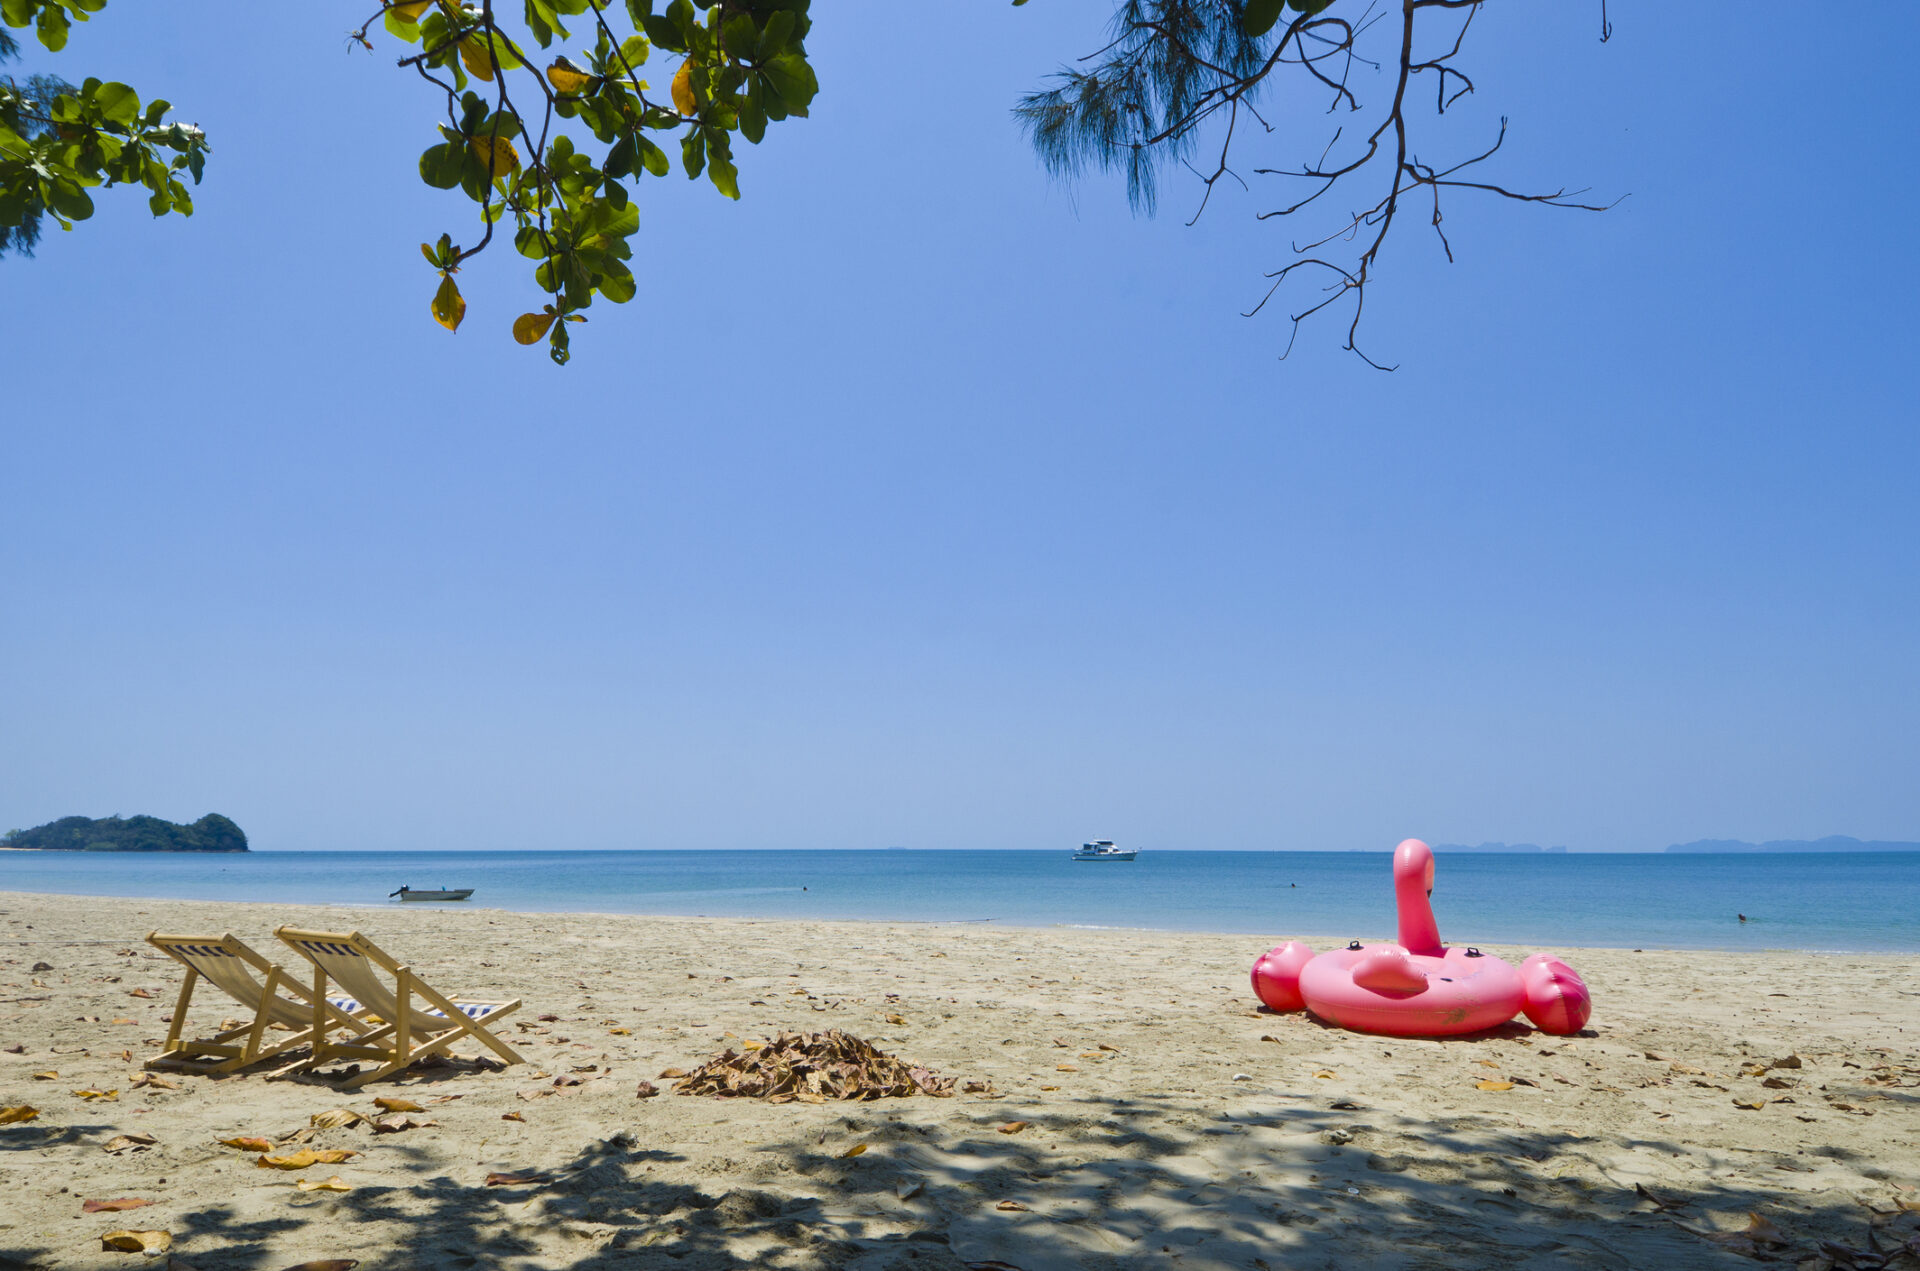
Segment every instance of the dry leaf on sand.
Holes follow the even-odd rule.
[[[135,1132],[117,1136],[102,1146],[104,1151],[116,1155],[129,1150],[140,1151],[155,1145],[158,1139],[150,1135]]]
[[[120,1212],[153,1205],[155,1201],[128,1197],[106,1200],[85,1200],[82,1209],[84,1213]]]
[[[669,1067],[663,1070],[657,1075],[661,1079],[680,1079],[689,1076],[685,1070],[675,1067]]]
[[[1029,1127],[1030,1122],[1022,1120],[1017,1120],[1000,1124],[996,1128],[999,1133],[1009,1135],[1018,1133]]]
[[[405,1115],[397,1115],[371,1121],[371,1125],[376,1134],[386,1134],[402,1132],[411,1129],[435,1127],[439,1124],[430,1120],[421,1120]]]
[[[49,1070],[32,1074],[34,1080],[58,1080],[58,1072],[53,1070]]]
[[[351,1271],[360,1264],[358,1259],[331,1259],[309,1261],[286,1268],[285,1271]]]
[[[351,1186],[347,1184],[338,1175],[325,1180],[300,1179],[295,1183],[298,1190],[310,1192],[314,1191],[347,1192],[352,1190]]]
[[[255,1163],[259,1167],[286,1170],[297,1170],[307,1168],[315,1164],[340,1164],[359,1154],[349,1149],[303,1149],[297,1152],[281,1156],[261,1155]]]
[[[1065,1072],[1075,1072],[1079,1071],[1077,1065],[1070,1063],[1060,1063],[1056,1065],[1056,1071]]]
[[[117,1101],[118,1095],[118,1090],[103,1090],[90,1088],[73,1091],[76,1096],[89,1101]]]
[[[502,1114],[501,1120],[520,1122],[524,1123],[526,1119],[521,1113],[516,1111]]]
[[[1014,1200],[1002,1200],[996,1204],[995,1209],[1002,1211],[1030,1212],[1030,1208],[1024,1204]]]
[[[489,1187],[506,1186],[521,1186],[541,1184],[548,1181],[548,1175],[536,1172],[519,1172],[515,1173],[491,1172],[486,1176],[485,1185]]]
[[[1321,1069],[1315,1071],[1312,1076],[1318,1079],[1335,1079],[1336,1073],[1330,1069]]]
[[[867,1151],[868,1145],[864,1143],[860,1143],[852,1146],[839,1154],[843,1158],[850,1158],[859,1156]]]
[[[370,1120],[362,1114],[348,1108],[336,1108],[310,1116],[310,1123],[314,1128],[323,1129],[349,1127]]]
[[[19,1123],[30,1121],[38,1117],[39,1113],[37,1109],[29,1105],[0,1106],[0,1125]]]
[[[1481,1080],[1476,1083],[1476,1089],[1483,1091],[1506,1091],[1515,1088],[1515,1083],[1511,1081]]]
[[[397,1097],[384,1096],[374,1098],[375,1105],[384,1111],[396,1113],[422,1112],[426,1109],[422,1105],[411,1100]]]
[[[676,1094],[761,1098],[773,1102],[877,1099],[921,1094],[950,1098],[956,1081],[879,1051],[871,1043],[837,1029],[818,1033],[784,1033],[758,1050],[746,1054],[727,1049],[678,1081]]]
[[[265,1137],[255,1136],[243,1136],[217,1140],[222,1145],[258,1154],[268,1153],[273,1150],[273,1142]]]
[[[1749,1100],[1736,1098],[1732,1101],[1735,1107],[1751,1110],[1758,1110],[1764,1108],[1766,1104],[1766,1100]]]
[[[657,1096],[661,1091],[650,1081],[643,1080],[638,1083],[636,1091],[636,1098],[649,1098]]]
[[[170,1248],[172,1241],[170,1232],[159,1230],[144,1231],[136,1230],[122,1230],[104,1234],[101,1238],[103,1249],[130,1252],[164,1252]]]

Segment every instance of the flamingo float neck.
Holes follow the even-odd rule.
[[[1434,859],[1428,844],[1416,839],[1409,839],[1400,843],[1395,851],[1393,867],[1398,917],[1399,944],[1412,955],[1442,956],[1444,952],[1430,903],[1430,895],[1434,878]]]

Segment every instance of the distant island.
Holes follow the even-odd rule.
[[[1433,851],[1456,851],[1490,853],[1537,853],[1566,854],[1569,849],[1564,845],[1543,847],[1537,844],[1525,843],[1484,842],[1476,846],[1459,844],[1434,844]]]
[[[9,831],[0,841],[0,847],[25,850],[176,852],[247,852],[247,837],[232,819],[212,812],[187,826],[144,815],[95,819],[73,815],[30,829]]]
[[[1703,840],[1667,846],[1666,853],[1779,853],[1804,852],[1920,852],[1920,842],[1880,841],[1864,841],[1848,836],[1834,835],[1815,840],[1777,840],[1757,843],[1735,840]]]

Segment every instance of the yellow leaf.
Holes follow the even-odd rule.
[[[33,1078],[37,1080],[58,1080],[58,1075],[57,1071],[49,1070],[33,1074]]]
[[[1322,1069],[1314,1072],[1312,1076],[1319,1079],[1335,1079],[1336,1073],[1330,1069]]]
[[[114,1090],[85,1089],[72,1092],[77,1096],[88,1101],[117,1101],[118,1091]]]
[[[388,5],[388,12],[397,17],[399,21],[412,25],[429,6],[433,0],[397,0]]]
[[[512,332],[516,341],[524,345],[530,345],[537,342],[545,336],[555,320],[555,315],[547,313],[526,313],[517,318],[513,324]],[[625,1029],[614,1029],[615,1034],[624,1035],[629,1031]]]
[[[1752,1110],[1756,1110],[1764,1108],[1765,1104],[1765,1100],[1744,1100],[1736,1097],[1733,1102],[1736,1107]]]
[[[165,1252],[170,1248],[172,1240],[171,1234],[163,1230],[142,1231],[132,1230],[122,1230],[104,1234],[101,1238],[103,1249],[130,1252]]]
[[[1510,1081],[1482,1080],[1476,1083],[1476,1088],[1482,1091],[1506,1091],[1514,1088],[1516,1084]]]
[[[351,1186],[345,1183],[337,1175],[324,1181],[305,1179],[297,1180],[296,1185],[300,1191],[316,1191],[347,1192],[352,1190]]]
[[[397,1097],[377,1097],[373,1100],[377,1107],[389,1112],[425,1112],[423,1106],[411,1100]]]
[[[842,1159],[856,1157],[864,1153],[869,1146],[864,1143],[852,1145],[841,1154]]]
[[[1015,1212],[1030,1212],[1030,1207],[1020,1202],[1009,1199],[998,1202],[996,1206],[996,1210]]]
[[[1069,1063],[1061,1063],[1056,1065],[1056,1070],[1063,1072],[1075,1072],[1079,1071],[1077,1065]]]
[[[255,1163],[259,1167],[287,1170],[300,1170],[315,1164],[340,1164],[359,1153],[345,1149],[303,1149],[297,1152],[282,1156],[261,1155]]]
[[[671,82],[671,95],[676,109],[681,115],[692,116],[697,110],[691,83],[692,60],[684,61]]]
[[[473,137],[470,143],[471,149],[482,165],[488,169],[490,179],[496,179],[518,171],[522,164],[514,146],[508,138],[486,135]]]
[[[995,1127],[998,1132],[1009,1135],[1019,1133],[1029,1126],[1029,1121],[1011,1121]]]
[[[39,1114],[38,1110],[28,1105],[17,1105],[13,1106],[0,1107],[0,1125],[26,1122],[35,1119]]]
[[[272,1141],[264,1137],[252,1136],[221,1139],[217,1141],[222,1145],[257,1153],[264,1153],[272,1151],[273,1147]]]
[[[565,57],[557,57],[546,70],[547,79],[557,91],[564,94],[577,94],[590,89],[597,82],[597,78],[575,65]]]
[[[476,77],[484,81],[491,82],[494,78],[489,45],[485,40],[470,36],[459,43],[460,56],[468,71]]]
[[[445,276],[430,305],[433,318],[451,332],[457,330],[466,312],[466,304],[451,276]]]
[[[631,1036],[631,1029],[624,1027],[616,1027],[609,1030],[610,1035],[621,1036]],[[544,325],[541,330],[534,335],[532,340],[521,340],[520,343],[531,343],[545,333]],[[519,339],[520,320],[515,322],[515,338]],[[522,315],[534,317],[546,317],[546,315]],[[551,324],[551,318],[547,319],[547,325]]]
[[[315,1128],[324,1129],[348,1127],[365,1122],[367,1118],[354,1110],[346,1108],[336,1108],[310,1116],[310,1124]]]
[[[887,1014],[884,1018],[888,1024],[904,1026],[908,1023],[904,1017],[897,1014]]]

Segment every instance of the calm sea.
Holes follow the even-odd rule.
[[[640,913],[798,919],[985,921],[1014,926],[1069,925],[1298,935],[1326,939],[1391,937],[1395,928],[1389,853],[1144,851],[1134,863],[1076,863],[1066,851],[812,851],[450,852],[260,852],[228,856],[0,852],[0,890],[138,897],[338,904],[383,903],[397,887],[473,887],[473,904],[524,911]],[[1452,942],[1628,947],[1920,951],[1920,853],[1733,855],[1547,855],[1454,853],[1440,855],[1434,905],[1443,937]]]

